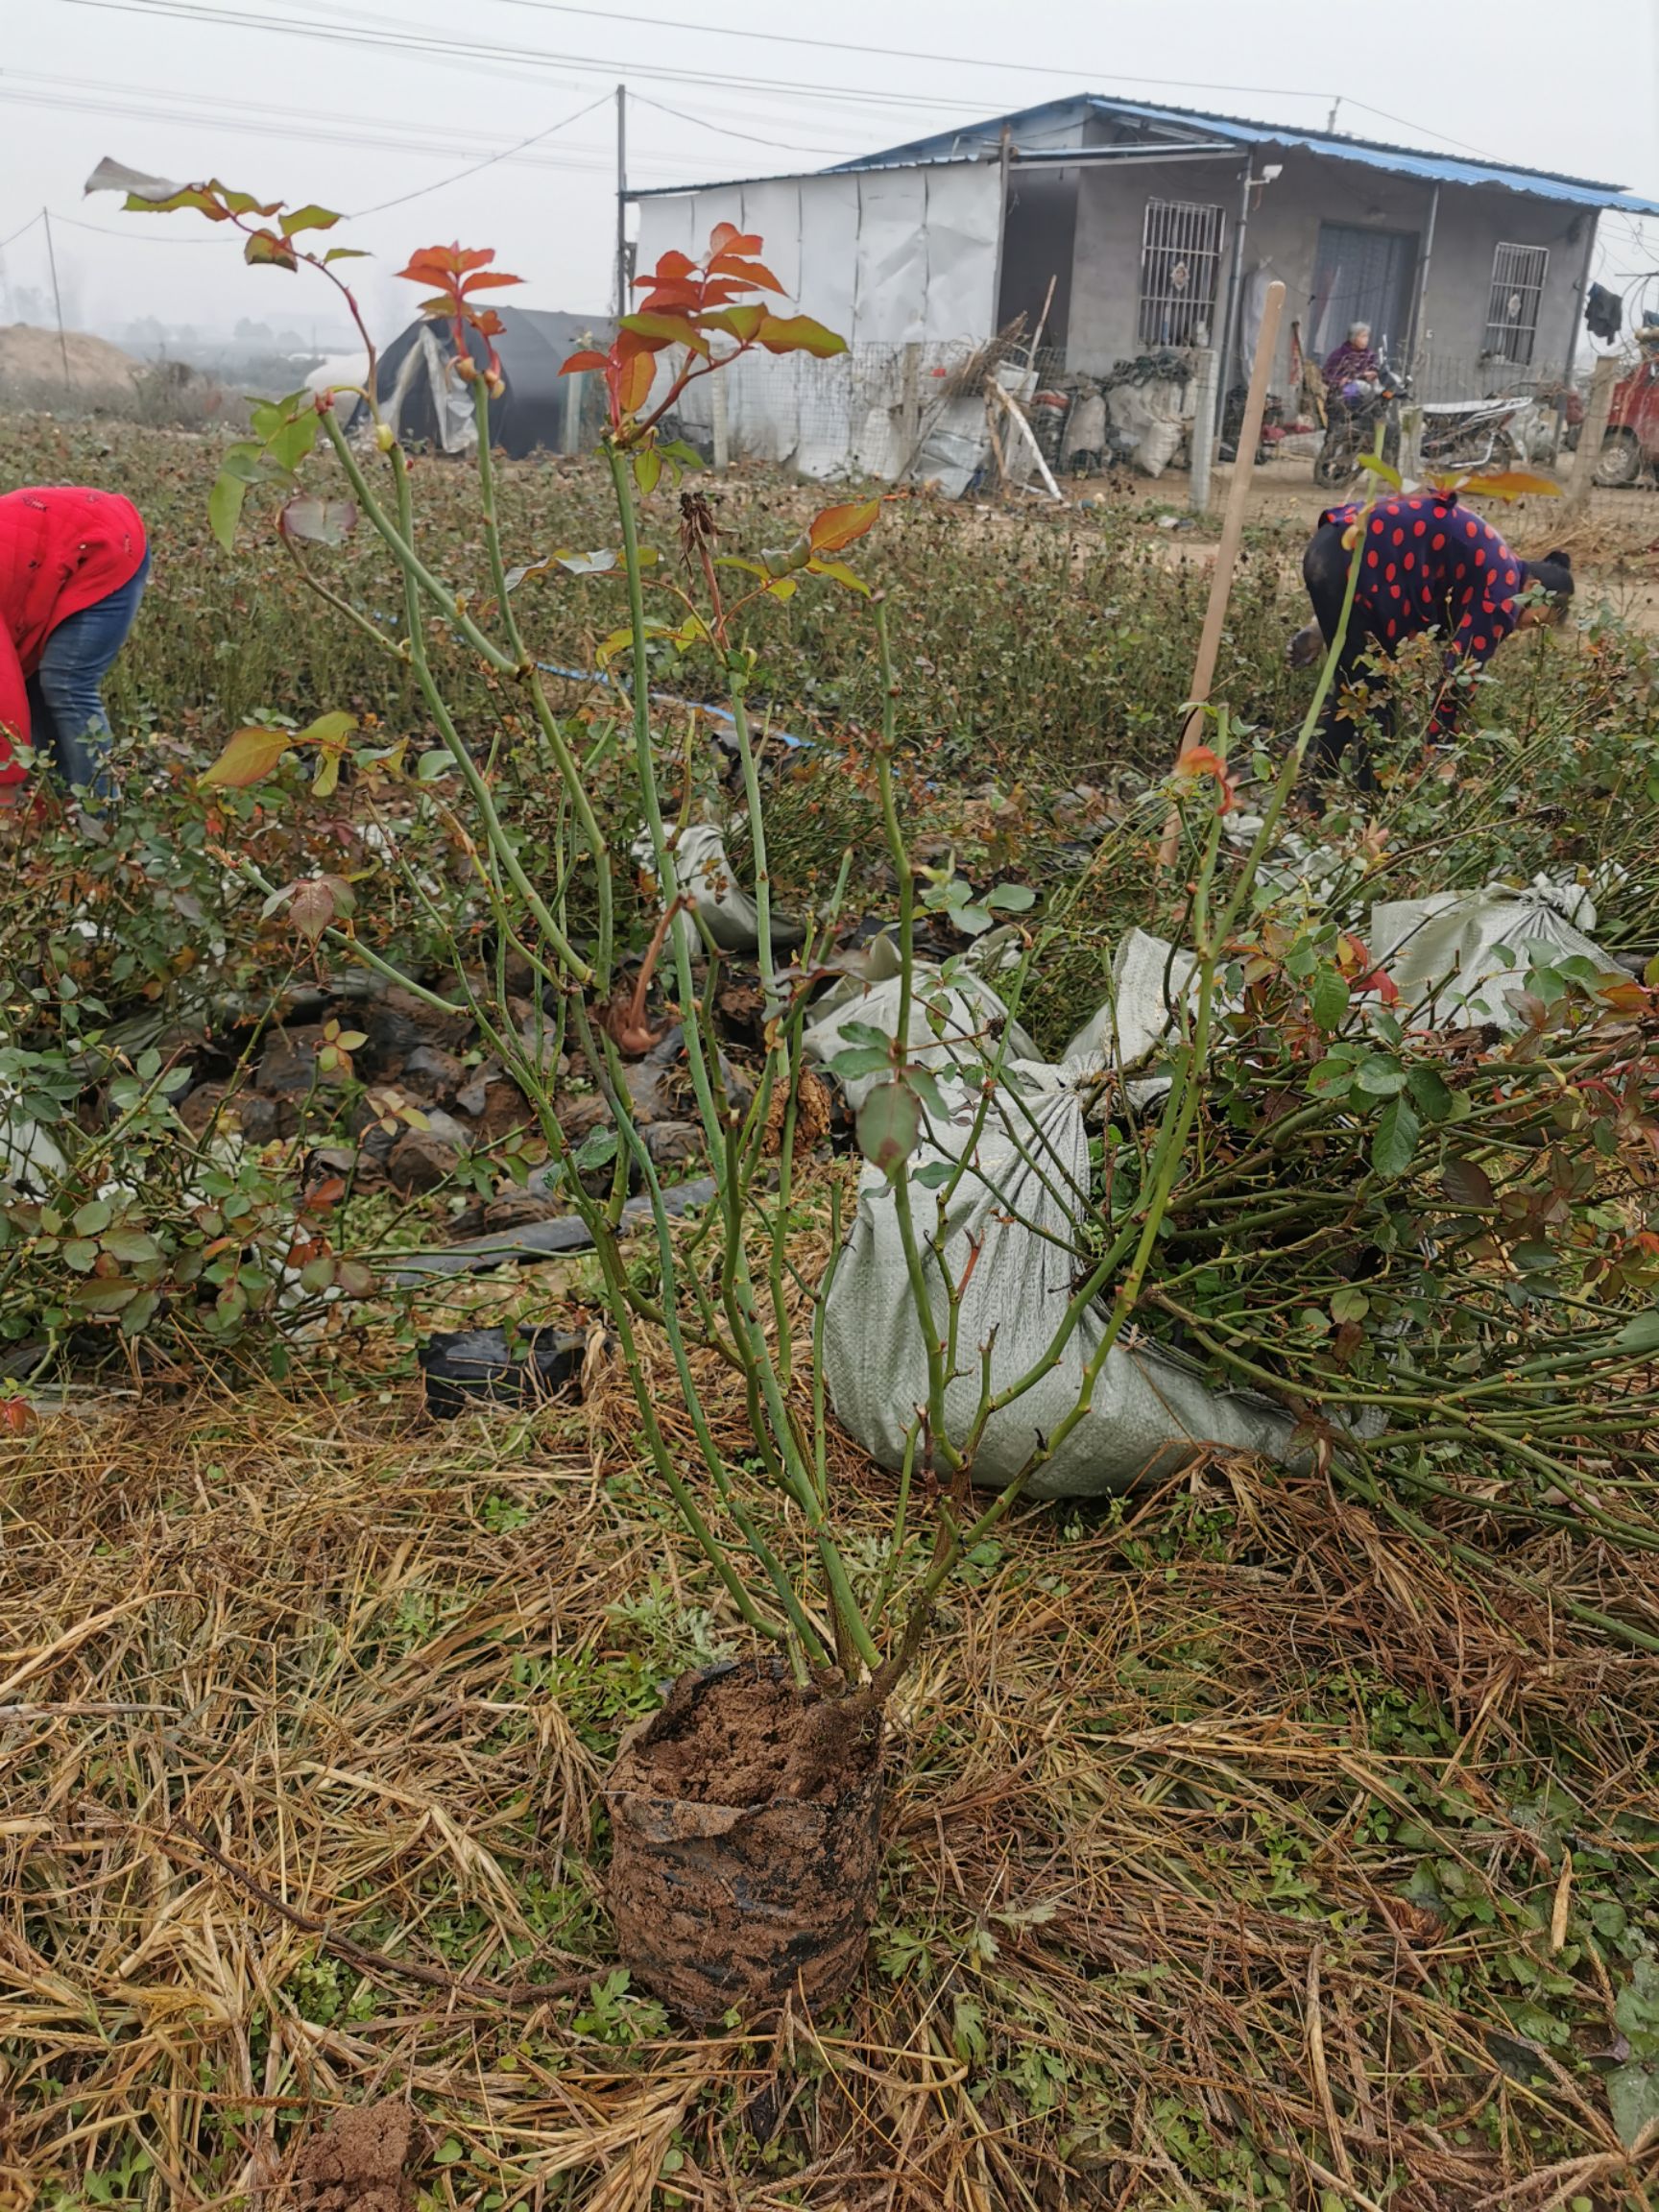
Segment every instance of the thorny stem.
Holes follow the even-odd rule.
[[[551,949],[566,971],[585,986],[593,982],[593,971],[576,951],[530,880],[502,824],[487,781],[455,727],[449,709],[433,676],[426,652],[421,594],[424,589],[448,611],[454,601],[421,565],[410,541],[412,516],[407,464],[399,447],[391,452],[398,503],[398,519],[396,525],[374,502],[347,442],[330,414],[324,418],[331,440],[371,512],[375,527],[403,570],[410,663],[445,743],[453,757],[483,820],[491,852],[509,877]],[[509,657],[500,654],[468,622],[468,635],[506,672],[513,672]]]
[[[517,622],[501,548],[494,467],[490,439],[488,382],[479,376],[473,384],[481,505],[487,546],[500,618],[542,735],[553,754],[564,792],[574,809],[594,868],[598,914],[597,941],[593,963],[594,987],[602,997],[609,990],[613,951],[613,887],[609,846],[592,806],[582,773],[547,699],[539,669],[528,652]]]
[[[409,536],[409,518],[403,496],[408,466],[400,446],[394,445],[389,451],[398,478],[399,519],[395,523],[374,493],[331,410],[322,417],[328,437],[360,506],[405,573],[415,578],[447,623],[451,624],[497,674],[511,676],[517,674],[515,659],[493,643],[439,578],[421,561]]]
[[[757,1319],[742,1234],[743,1178],[736,1170],[732,1124],[715,1098],[690,962],[690,936],[683,919],[671,934],[686,1051],[727,1233],[722,1297],[745,1374],[756,1441],[772,1476],[804,1512],[830,1593],[839,1644],[844,1633],[860,1661],[874,1672],[881,1661],[860,1609],[790,1418],[777,1367]],[[672,898],[678,878],[657,791],[647,685],[647,638],[637,532],[626,453],[610,441],[606,449],[622,532],[634,660],[632,688],[637,781],[648,826],[661,896]],[[663,1307],[673,1302],[674,1285],[664,1283]]]

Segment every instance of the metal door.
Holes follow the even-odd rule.
[[[1324,222],[1320,223],[1310,321],[1312,352],[1321,360],[1344,339],[1351,324],[1366,321],[1371,326],[1375,348],[1400,353],[1405,346],[1417,251],[1417,235]]]

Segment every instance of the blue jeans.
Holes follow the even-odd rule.
[[[140,568],[126,585],[63,620],[50,633],[38,668],[28,684],[36,753],[49,757],[60,781],[70,788],[87,790],[97,802],[107,802],[114,793],[107,762],[112,734],[100,689],[132,625],[151,569],[148,550]]]

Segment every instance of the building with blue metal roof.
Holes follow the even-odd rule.
[[[1517,164],[1082,92],[883,150],[825,171],[639,193],[641,265],[669,245],[693,252],[720,219],[764,234],[768,258],[801,304],[860,345],[920,346],[926,356],[988,338],[1022,314],[1072,371],[1103,374],[1119,360],[1170,348],[1215,345],[1229,382],[1253,344],[1260,300],[1273,277],[1286,281],[1289,300],[1275,383],[1291,396],[1303,359],[1323,357],[1361,320],[1431,399],[1539,387],[1572,373],[1600,213],[1659,214],[1659,207],[1612,184]],[[788,447],[787,423],[771,440]]]

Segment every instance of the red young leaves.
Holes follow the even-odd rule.
[[[422,312],[430,318],[450,322],[460,375],[469,382],[479,373],[465,337],[467,328],[474,329],[485,342],[487,377],[493,397],[503,389],[500,360],[492,342],[506,326],[493,309],[476,304],[477,293],[520,283],[518,276],[488,267],[494,260],[494,249],[463,249],[454,244],[434,246],[417,251],[398,276],[413,282],[433,287],[432,295],[421,302]]]
[[[714,228],[703,264],[676,250],[661,254],[654,271],[634,280],[642,296],[636,311],[622,318],[610,349],[578,351],[564,364],[565,374],[595,370],[605,377],[612,437],[625,445],[640,444],[691,380],[720,368],[756,346],[777,354],[805,350],[822,358],[845,350],[845,341],[806,316],[778,317],[757,294],[781,294],[783,287],[758,256],[763,241],[727,223]],[[664,397],[646,421],[637,420],[655,384],[657,357],[677,347],[685,354]],[[731,346],[716,353],[715,339],[731,340]]]

